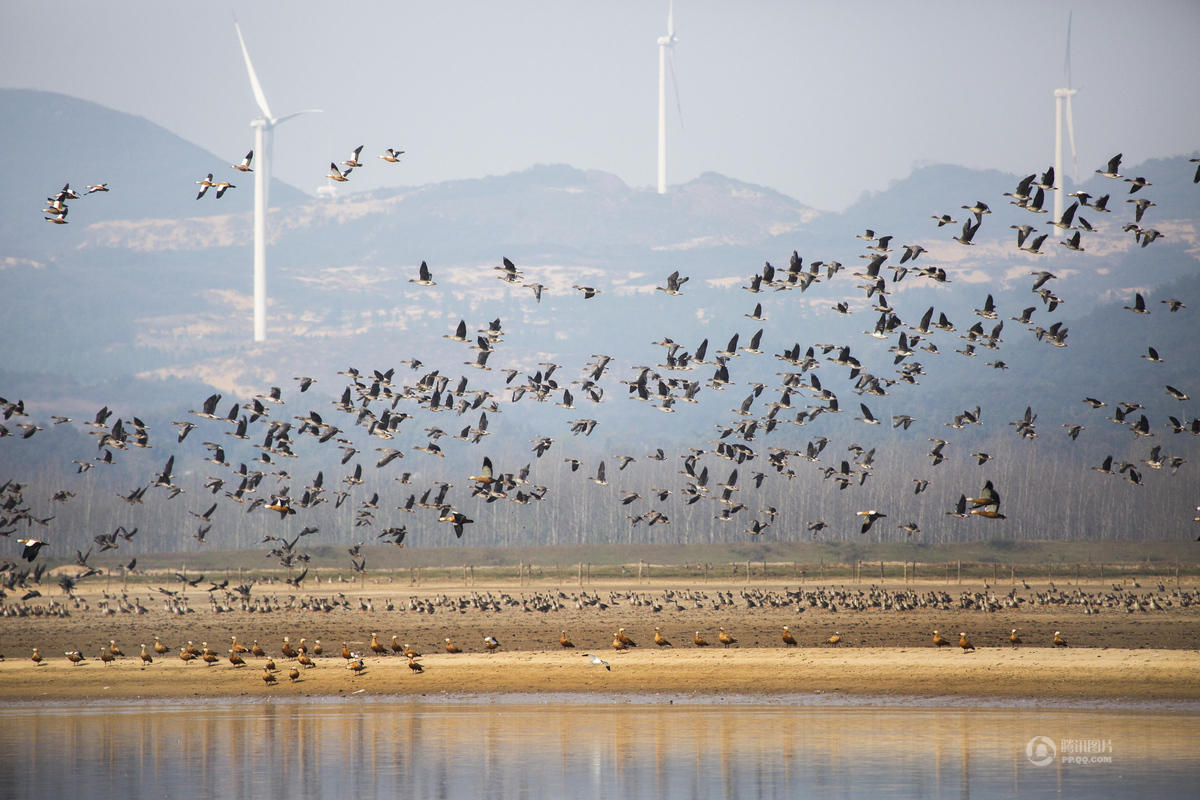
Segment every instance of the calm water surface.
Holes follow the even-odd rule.
[[[53,704],[5,706],[0,736],[0,798],[206,797],[355,798],[548,798],[1039,797],[1198,797],[1200,711],[1160,708],[966,707],[927,701],[878,704],[808,697],[711,703],[692,700],[516,697],[430,701],[366,695],[342,699],[187,703]]]

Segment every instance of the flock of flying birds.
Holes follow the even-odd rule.
[[[47,199],[47,205],[43,210],[45,220],[57,224],[67,224],[68,208],[65,201],[77,199],[83,196],[71,189],[68,182],[63,188]],[[353,150],[350,159],[341,162],[341,168],[336,162],[331,162],[328,178],[343,183],[349,180],[349,175],[354,168],[363,166],[358,158],[364,146],[360,145]],[[205,177],[194,182],[200,187],[196,196],[197,200],[203,198],[210,189],[214,190],[215,197],[219,199],[230,189],[238,188],[228,180],[214,180],[214,173],[209,172]],[[231,165],[233,169],[243,173],[253,172],[252,164],[254,153],[251,149],[239,163]],[[398,149],[388,148],[378,158],[390,163],[398,163],[405,151]],[[106,184],[86,185],[85,194],[109,191]]]
[[[490,420],[507,406],[528,399],[575,411],[577,402],[604,403],[611,356],[599,354],[585,365],[579,378],[560,384],[557,364],[545,363],[518,382],[521,370],[507,367],[502,392],[496,393],[414,359],[404,362],[416,379],[406,383],[394,370],[340,371],[348,380],[331,414],[310,410],[284,418],[282,387],[222,406],[222,395],[212,394],[185,418],[174,421],[176,445],[199,429],[213,474],[202,485],[212,498],[187,510],[197,521],[194,538],[202,544],[225,507],[274,513],[282,522],[327,503],[352,505],[355,527],[379,526],[378,538],[402,547],[408,532],[404,516],[429,510],[459,538],[474,521],[456,502],[451,481],[436,481],[391,508],[380,492],[355,498],[354,491],[365,483],[362,458],[372,446],[374,469],[382,471],[406,455],[388,444],[402,432],[442,416],[475,418],[455,433],[430,423],[411,449],[441,459],[444,437],[476,446],[488,441]],[[888,299],[896,284],[909,277],[943,283],[951,280],[944,267],[916,265],[926,248],[905,244],[897,263],[890,264],[893,237],[868,230],[856,237],[865,242],[864,267],[852,273],[878,317],[867,336],[890,341],[896,378],[871,372],[845,343],[786,347],[774,357],[788,365],[774,398],[762,397],[768,386],[755,382],[712,448],[693,448],[679,455],[683,486],[622,489],[617,502],[633,511],[643,499],[656,507],[627,515],[632,525],[669,525],[668,498],[675,493],[682,503],[714,502],[716,519],[726,522],[745,516],[744,533],[757,537],[775,523],[777,511],[750,498],[771,471],[790,479],[801,461],[819,463],[829,439],[818,435],[800,447],[773,446],[760,451],[755,443],[788,422],[803,426],[841,410],[838,396],[812,372],[824,364],[845,369],[858,397],[887,395],[894,386],[916,385],[923,372],[917,353],[941,354],[934,333],[958,333],[965,343],[956,353],[974,357],[978,348],[997,351],[1003,326],[991,294],[974,314],[981,319],[964,331],[930,306],[915,325],[905,324]],[[742,346],[736,333],[724,348],[710,350],[707,338],[692,352],[670,339],[652,343],[665,349],[664,364],[638,367],[624,380],[628,397],[672,414],[677,403],[695,403],[705,389],[718,391],[736,385],[730,370],[739,354],[762,355],[762,328]],[[481,510],[498,501],[527,505],[547,499],[549,489],[535,482],[534,465],[552,450],[557,437],[543,434],[532,441],[532,462],[505,472],[486,454],[465,482]],[[96,438],[98,455],[74,460],[79,474],[114,464],[120,452],[152,447],[149,427],[136,416],[126,421],[104,407],[86,424]],[[844,268],[840,262],[805,261],[794,251],[786,271],[767,263],[742,288],[749,292],[800,290],[831,280]],[[1074,202],[1051,225],[1063,234],[1061,247],[1084,251],[1083,234],[1097,230],[1080,212],[1110,213],[1109,197],[1073,191]],[[49,528],[54,516],[38,517],[24,495],[27,484],[10,478],[0,488],[0,535],[9,536],[24,527]],[[1121,176],[1119,153],[1097,174],[1127,183],[1133,219],[1122,227],[1144,248],[1164,235],[1141,223],[1155,203],[1138,192],[1152,184],[1142,178]],[[321,469],[308,481],[296,481],[283,465],[311,444],[341,449],[340,465],[355,464],[332,486]],[[463,319],[445,339],[468,346],[475,354],[462,364],[484,373],[504,336],[500,318],[472,334]],[[853,456],[818,467],[838,490],[865,483],[873,474],[875,450],[852,446]],[[1001,491],[988,479],[980,490],[963,491],[949,516],[1004,520]],[[149,491],[173,499],[187,494],[176,482],[175,454],[169,454],[145,481],[121,497],[139,506]],[[1054,189],[1054,168],[1025,177],[1008,195],[1012,204],[1032,214],[1044,214],[1045,193]],[[0,399],[0,438],[27,439],[44,429],[28,421],[24,402]],[[307,523],[296,535],[268,535],[272,555],[285,567],[304,567],[309,559],[298,543],[319,529]],[[1067,347],[1068,329],[1058,320],[1044,327],[1033,322],[1034,304],[1012,318],[1050,346]],[[1122,403],[1110,418],[1140,438],[1155,435],[1139,403]],[[979,201],[962,207],[969,215],[954,241],[969,247],[992,209]],[[495,269],[501,281],[531,289],[539,303],[546,286],[531,280],[507,257]],[[1031,291],[1049,314],[1062,303],[1050,284],[1055,274],[1036,270]],[[1014,225],[1020,250],[1041,255],[1049,234],[1027,225]],[[1140,484],[1142,466],[1110,458],[1094,469]],[[1143,465],[1177,471],[1187,460],[1155,445]],[[67,186],[50,200],[48,221],[66,223],[66,201],[80,197]],[[239,442],[258,441],[251,463],[227,457],[225,436]],[[122,529],[92,538],[102,552],[132,539],[137,530]],[[32,562],[53,535],[20,537],[23,558]],[[360,145],[341,166],[331,162],[330,179],[343,182],[359,163]],[[682,295],[689,277],[674,271],[657,289],[670,297]],[[1200,437],[1200,418],[1169,417],[1172,431]],[[1036,414],[1028,407],[1023,418],[1011,423],[1021,437],[1036,438]],[[855,512],[864,534],[888,513],[866,507]],[[567,423],[571,435],[590,436],[599,421],[582,416]],[[979,406],[955,415],[951,428],[983,424]],[[423,261],[411,283],[421,287],[437,286],[432,270]],[[731,462],[725,478],[710,478],[707,455]],[[206,176],[197,198],[214,188],[218,198],[234,185]],[[862,399],[856,420],[870,426],[884,423]],[[604,459],[587,476],[600,487],[610,485]],[[943,460],[947,440],[934,437],[929,456],[935,466]],[[1151,312],[1141,293],[1126,309],[1139,315]],[[365,558],[357,545],[350,550],[354,570],[365,571]],[[585,301],[602,294],[597,287],[574,285]],[[892,427],[908,429],[914,417],[892,415]],[[819,518],[806,523],[814,537],[829,525]],[[1162,299],[1171,314],[1187,309],[1183,301]],[[418,468],[394,477],[401,486],[410,486]],[[945,213],[933,216],[938,228],[959,223]],[[301,397],[317,378],[295,377]],[[685,377],[702,366],[712,370],[709,380]],[[65,504],[76,494],[61,488],[51,500]],[[921,530],[913,521],[895,526],[910,536]],[[644,457],[661,463],[669,458],[661,447]],[[1181,402],[1191,398],[1168,384],[1166,394]],[[381,159],[396,163],[404,151],[388,149]],[[617,455],[618,473],[638,457]],[[745,317],[764,322],[761,302]],[[234,169],[251,172],[252,151]],[[580,459],[566,456],[571,473],[583,468]],[[1074,440],[1084,426],[1068,423],[1068,435]],[[852,314],[849,301],[833,306],[840,314]],[[77,550],[76,563],[88,569],[87,556]],[[1161,363],[1155,347],[1142,358]],[[299,587],[308,569],[288,580]],[[914,478],[919,495],[929,480]],[[102,184],[88,187],[88,193],[108,191]],[[750,481],[740,484],[740,470],[750,472]],[[982,466],[991,455],[973,453]],[[52,417],[55,425],[70,422],[67,417]],[[1093,409],[1106,403],[1087,397]],[[987,365],[1007,368],[999,358]]]

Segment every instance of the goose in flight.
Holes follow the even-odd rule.
[[[964,222],[961,234],[954,237],[954,240],[964,245],[973,245],[973,239],[981,224],[978,220],[973,224],[969,219]]]
[[[467,518],[464,513],[454,510],[451,506],[446,506],[439,516],[439,521],[450,523],[457,538],[462,538],[465,524],[472,524],[474,520]]]
[[[1063,211],[1059,219],[1051,222],[1052,225],[1063,230],[1074,230],[1074,218],[1078,208],[1078,201],[1074,202]]]
[[[348,182],[348,176],[353,169],[353,167],[347,167],[343,172],[335,163],[331,162],[330,165],[330,171],[327,177],[332,180],[339,182]]]
[[[208,173],[206,177],[200,180],[194,182],[201,187],[195,199],[199,199],[204,196],[208,189],[214,185],[212,180],[213,176],[213,173]]]
[[[888,515],[872,510],[854,512],[857,516],[864,517],[864,521],[861,527],[860,533],[864,534],[868,532],[875,521],[880,518],[884,518]]]
[[[1102,175],[1102,176],[1115,179],[1124,177],[1119,172],[1120,164],[1123,153],[1118,153],[1108,161],[1107,166],[1103,169],[1096,169],[1095,173]]]
[[[1140,223],[1147,208],[1156,206],[1157,204],[1147,198],[1127,199],[1125,202],[1135,204],[1135,223]]]
[[[383,154],[377,157],[390,163],[398,163],[400,160],[400,156],[404,154],[404,150],[395,149],[391,148],[387,148]]]
[[[419,273],[417,278],[410,278],[409,282],[424,286],[436,286],[436,282],[432,279],[432,275],[426,261],[423,260],[419,267]],[[465,342],[465,322],[463,328]]]
[[[251,162],[254,154],[252,149],[246,155],[240,164],[232,165],[233,169],[243,172],[252,172]]]
[[[967,210],[975,215],[977,223],[981,222],[982,215],[992,213],[986,203],[982,201],[976,201],[975,205],[969,206],[964,205],[960,208]]]
[[[1135,193],[1144,187],[1153,185],[1144,178],[1139,176],[1134,178],[1125,178],[1124,182],[1132,184],[1129,192],[1131,194]]]
[[[677,296],[682,295],[681,286],[689,280],[691,276],[680,277],[678,269],[667,276],[666,283],[666,287],[656,287],[656,291],[661,291],[669,295]]]
[[[854,418],[857,420],[862,421],[867,424],[876,425],[880,424],[879,419],[875,418],[869,408],[864,403],[860,403],[860,409],[862,410],[863,416]]]
[[[1147,314],[1151,312],[1146,308],[1143,295],[1140,293],[1135,293],[1134,304],[1133,306],[1123,306],[1123,310],[1128,310],[1140,314]]]
[[[47,544],[47,542],[36,538],[30,537],[31,538],[19,539],[16,541],[23,546],[22,554],[22,558],[30,562],[34,561],[38,554],[41,548]]]
[[[1004,515],[999,512],[1000,502],[1000,497],[991,480],[987,480],[978,497],[966,498],[973,505],[969,514],[995,519],[1005,519]]]
[[[358,160],[360,153],[364,145],[360,145],[354,149],[351,156],[348,160],[342,162],[342,165],[352,169],[352,168],[364,166]],[[347,171],[348,174],[349,169]]]
[[[470,476],[469,480],[476,482],[485,486],[495,481],[493,474],[493,465],[489,457],[485,456],[483,460],[480,474],[475,476]]]

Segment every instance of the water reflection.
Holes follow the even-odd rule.
[[[362,697],[342,700],[7,707],[0,735],[0,797],[155,796],[187,791],[188,796],[321,798],[428,797],[718,797],[763,798],[809,796],[964,797],[1139,794],[1148,797],[1194,797],[1194,755],[1200,740],[1200,713],[1160,711],[839,706],[664,704],[605,704],[565,698],[559,703],[448,703]],[[1041,735],[1065,752],[1045,767],[1033,764],[1026,743]],[[1063,764],[1060,756],[1079,748],[1100,747],[1111,763]]]

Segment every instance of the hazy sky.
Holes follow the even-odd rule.
[[[406,185],[511,172],[540,162],[612,171],[633,186],[650,187],[656,179],[657,37],[665,32],[667,2],[534,0],[422,3],[374,2],[84,2],[57,0],[48,3],[6,2],[0,9],[0,85],[57,91],[145,117],[235,163],[254,143],[249,121],[257,115],[232,22],[236,11],[272,111],[277,115],[315,106],[325,112],[289,121],[276,132],[275,175],[308,192],[325,184],[328,165],[362,143],[370,165],[354,173],[351,188]],[[1194,153],[1200,146],[1200,6],[1195,0],[1132,2],[748,2],[677,0],[676,55],[682,122],[671,101],[668,183],[684,182],[707,170],[772,187],[818,208],[838,209],[931,161],[1028,173],[1053,161],[1053,88],[1062,85],[1067,16],[1074,7],[1072,42],[1075,126],[1081,174],[1089,173],[1121,149],[1129,166],[1151,157]],[[399,166],[374,157],[389,145],[409,151]],[[196,164],[197,176],[222,165]]]

